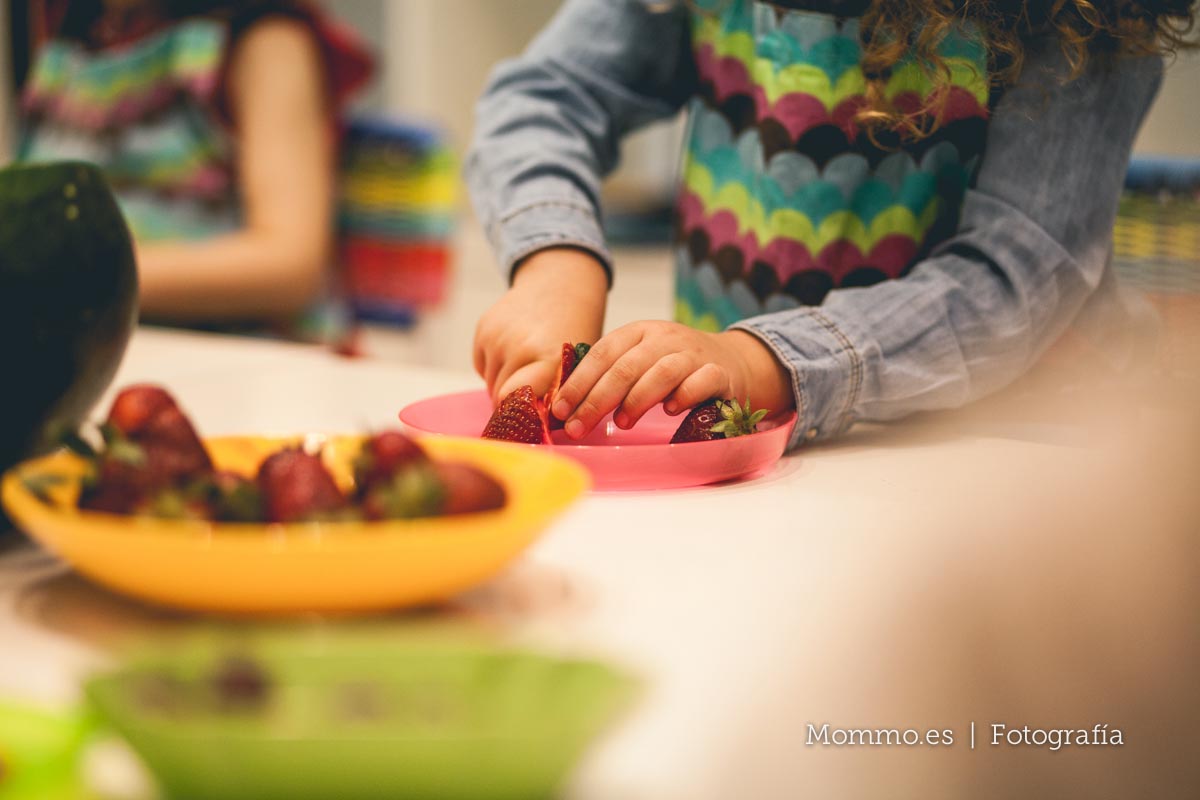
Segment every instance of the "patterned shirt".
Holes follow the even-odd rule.
[[[800,420],[792,444],[839,434],[857,420],[890,420],[918,411],[957,406],[1004,387],[1030,367],[1070,328],[1117,364],[1135,361],[1137,303],[1120,291],[1111,264],[1113,223],[1133,140],[1162,80],[1161,58],[1127,58],[1112,68],[1096,62],[1075,81],[1056,40],[1029,38],[1021,75],[1001,97],[988,97],[981,51],[968,30],[943,43],[955,86],[939,105],[945,125],[932,139],[878,149],[852,124],[863,83],[855,18],[866,3],[834,0],[693,0],[673,3],[644,0],[568,0],[522,56],[499,67],[479,105],[478,125],[467,173],[477,209],[506,273],[529,254],[553,246],[583,247],[612,269],[600,222],[599,183],[618,161],[620,138],[644,124],[691,109],[677,243],[678,318],[705,328],[735,327],[758,337],[788,371]],[[912,64],[900,64],[887,87],[900,105],[928,98],[929,86]]]
[[[800,10],[782,10],[751,2],[707,0],[712,9],[695,13],[692,39],[700,89],[690,104],[690,126],[678,213],[677,320],[714,332],[748,317],[821,303],[832,288],[866,286],[905,274],[934,245],[953,234],[967,183],[983,149],[987,112],[986,52],[979,42],[958,36],[943,43],[940,54],[951,69],[951,87],[935,99],[929,76],[910,59],[895,68],[887,81],[886,94],[899,108],[920,109],[939,102],[939,126],[934,134],[898,150],[896,141],[873,140],[854,120],[866,102],[858,19]]]

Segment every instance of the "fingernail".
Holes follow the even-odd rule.
[[[555,417],[559,419],[565,419],[570,413],[571,409],[569,404],[565,400],[559,399],[552,405],[552,412]]]
[[[614,416],[614,420],[617,426],[623,429],[629,428],[629,417],[625,412],[621,411]]]
[[[672,402],[669,402],[664,405],[664,409],[667,414],[672,415],[677,413],[678,408],[676,403]]]
[[[581,438],[584,434],[584,426],[582,422],[578,420],[571,420],[565,424],[565,431],[570,438],[575,439]]]

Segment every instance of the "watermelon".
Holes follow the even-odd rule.
[[[52,449],[64,431],[75,429],[110,383],[124,353],[137,316],[137,273],[131,236],[114,197],[101,172],[94,165],[74,162],[14,166],[0,171],[0,375],[0,470],[26,457]]]

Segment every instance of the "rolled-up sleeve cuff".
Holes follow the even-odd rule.
[[[730,327],[755,336],[767,346],[790,374],[798,421],[788,445],[790,449],[805,443],[833,437],[847,430],[856,420],[854,410],[861,394],[863,381],[863,357],[849,334],[818,308],[807,308],[802,310],[765,315],[748,319]]]
[[[612,281],[612,257],[605,244],[603,233],[595,212],[590,206],[573,199],[547,199],[529,203],[497,220],[488,231],[489,239],[499,259],[499,265],[507,279],[511,281],[514,269],[522,260],[539,251],[554,247],[572,247],[587,251],[599,261],[608,275],[610,286]]]

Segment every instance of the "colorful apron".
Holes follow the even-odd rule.
[[[213,111],[227,44],[227,26],[212,19],[189,19],[122,47],[93,51],[76,42],[59,39],[47,41],[37,55],[24,96],[25,131],[17,157],[28,162],[75,158],[100,165],[114,188],[133,235],[140,241],[202,239],[237,229],[242,212],[234,189],[232,141]]]
[[[821,303],[831,289],[866,286],[903,275],[938,243],[953,234],[964,194],[983,150],[989,98],[986,53],[981,43],[964,35],[946,40],[940,51],[950,67],[952,84],[940,105],[941,126],[930,138],[903,142],[895,132],[872,138],[853,120],[865,94],[858,20],[749,0],[697,0],[693,23],[693,47],[701,88],[691,107],[676,233],[677,321],[712,332],[751,316]],[[934,88],[921,66],[907,60],[896,67],[887,82],[887,96],[901,109],[925,108]]]
[[[32,162],[74,159],[92,162],[104,170],[136,241],[199,241],[242,228],[243,210],[236,184],[236,145],[227,120],[222,116],[221,87],[232,37],[231,21],[218,17],[196,16],[168,22],[126,42],[96,49],[66,38],[49,38],[39,47],[23,96],[23,129],[18,151],[19,161]],[[372,62],[353,36],[302,2],[262,3],[261,14],[280,13],[309,24],[323,53],[333,104],[339,112],[347,98],[369,78]],[[196,325],[201,328],[281,337],[341,345],[350,332],[349,308],[331,270],[322,299],[302,315],[275,323]]]

